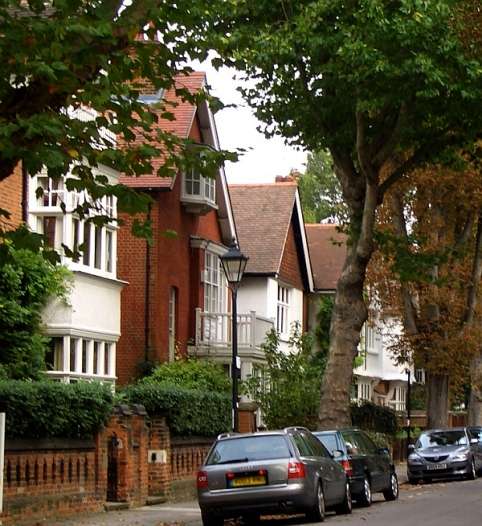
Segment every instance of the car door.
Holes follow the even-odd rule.
[[[377,482],[373,482],[373,484],[377,490],[382,490],[387,488],[390,482],[391,466],[391,459],[389,455],[380,451],[380,450],[365,432],[359,431],[360,438],[365,443],[368,454],[373,457],[373,464],[376,468],[376,476]]]
[[[322,443],[310,432],[302,432],[303,437],[307,442],[313,451],[315,455],[323,459],[326,471],[329,475],[330,482],[333,486],[333,493],[337,503],[343,501],[345,495],[346,475],[342,466],[334,460],[332,455]]]
[[[477,444],[472,444],[470,445],[472,452],[473,450],[477,469],[482,470],[482,427],[469,427],[468,430],[469,440],[477,439]]]

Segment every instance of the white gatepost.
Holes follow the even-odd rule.
[[[4,463],[5,439],[5,413],[0,413],[0,515],[3,511],[3,485]],[[0,518],[0,525],[2,524],[2,520]]]

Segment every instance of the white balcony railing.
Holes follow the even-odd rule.
[[[198,308],[196,311],[196,326],[195,347],[226,348],[232,346],[232,317],[231,313],[211,313],[205,312]],[[238,314],[237,318],[238,338],[238,349],[258,349],[265,339],[267,334],[274,326],[273,320],[259,316],[253,311],[246,314]]]
[[[45,373],[50,379],[64,383],[71,383],[81,381],[98,381],[104,383],[110,383],[114,384],[116,380],[116,376],[104,375],[100,375],[84,373],[80,373],[69,371],[46,371]]]
[[[397,412],[404,412],[406,409],[406,402],[404,401],[400,401],[390,400],[386,403],[390,408]]]

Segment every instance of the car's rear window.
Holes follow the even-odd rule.
[[[233,438],[219,441],[215,446],[206,462],[208,465],[228,463],[243,462],[258,460],[266,460],[282,458],[288,458],[291,456],[286,439],[281,435],[264,435],[260,436],[256,436]]]
[[[315,434],[315,436],[319,439],[329,452],[333,453],[332,452],[338,449],[337,441],[336,439],[336,435],[334,434]]]

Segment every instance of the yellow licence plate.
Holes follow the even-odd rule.
[[[264,485],[266,484],[266,480],[265,476],[248,476],[246,477],[242,477],[236,478],[231,481],[231,487],[253,486]]]

